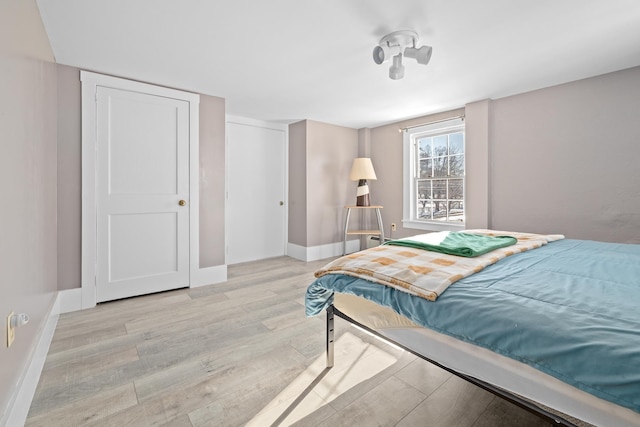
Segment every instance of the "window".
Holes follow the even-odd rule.
[[[465,139],[463,119],[459,118],[408,129],[404,131],[403,141],[404,147],[404,198],[403,221],[404,227],[438,231],[463,228],[465,224],[464,196],[465,180]]]

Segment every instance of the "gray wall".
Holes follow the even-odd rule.
[[[358,130],[340,126],[307,120],[307,246],[311,247],[343,241],[343,224],[344,206],[355,204],[357,183],[349,180],[350,169],[354,158],[358,157]],[[376,203],[374,198],[371,203]]]
[[[353,159],[358,156],[358,131],[350,128],[308,120],[289,125],[289,215],[288,238],[290,243],[306,247],[311,247],[341,242],[343,238],[343,225],[344,205],[355,204],[356,183],[349,180],[350,169]],[[357,225],[357,217],[353,223]]]
[[[608,241],[640,243],[640,81],[640,67],[634,68],[493,101],[491,115],[491,166],[490,170],[492,226],[497,229],[515,229],[538,232],[564,233],[567,237]]]
[[[423,231],[401,228],[402,210],[402,138],[398,128],[442,119],[464,112],[466,116],[468,226],[475,228],[487,226],[500,230],[515,230],[542,233],[562,233],[571,238],[619,242],[640,243],[640,125],[640,67],[617,72],[495,100],[486,100],[468,104],[465,109],[427,116],[371,129],[371,155],[379,179],[369,184],[376,203],[384,204],[383,217],[387,236],[392,222],[398,223],[398,230],[392,237],[402,237]]]
[[[306,147],[307,121],[301,121],[288,126],[289,142],[288,148],[289,152],[288,159],[289,163],[288,186],[288,241],[293,244],[307,248],[307,188]]]
[[[199,191],[200,199],[200,267],[204,268],[224,264],[225,260],[225,99],[201,94],[200,99],[200,133],[199,137],[200,171]]]
[[[4,207],[0,211],[0,270],[2,274],[0,285],[0,413],[4,414],[32,352],[52,306],[57,288],[56,227],[56,108],[56,69],[52,52],[34,0],[12,1],[0,1],[0,184]],[[28,325],[17,330],[16,339],[11,349],[6,347],[6,317],[11,311],[27,313],[31,319]]]
[[[58,240],[58,289],[61,290],[80,287],[81,281],[81,116],[80,112],[81,99],[80,73],[77,68],[57,65],[58,82],[58,101],[57,118],[58,130],[57,135],[58,157],[58,222],[57,226]]]
[[[81,86],[79,69],[62,65],[58,65],[58,175],[59,184],[58,225],[58,290],[81,288],[81,105]],[[225,179],[225,99],[201,94],[200,101],[200,147],[200,267],[204,268],[224,264],[225,260],[224,242],[225,238],[224,205]]]

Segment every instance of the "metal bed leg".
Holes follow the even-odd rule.
[[[331,304],[326,310],[327,317],[326,318],[326,367],[331,369],[334,365],[334,308]]]

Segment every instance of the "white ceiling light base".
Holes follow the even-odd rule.
[[[379,45],[381,46],[385,44],[389,46],[397,45],[398,46],[406,47],[410,46],[413,47],[417,44],[418,38],[417,32],[409,30],[399,30],[391,33],[381,38]]]
[[[389,77],[395,81],[404,77],[404,67],[402,63],[402,56],[413,58],[420,64],[427,65],[431,58],[432,48],[428,46],[417,47],[418,39],[418,35],[415,31],[407,30],[399,30],[391,33],[381,38],[378,45],[374,47],[373,54],[374,62],[379,65],[388,62],[393,58],[393,63],[389,70]]]

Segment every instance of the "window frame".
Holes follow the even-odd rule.
[[[465,229],[468,214],[466,201],[467,179],[467,156],[465,126],[464,118],[460,117],[436,122],[403,130],[403,216],[402,223],[404,228],[433,231],[457,231]],[[456,133],[461,131],[463,135],[464,166],[462,179],[463,183],[464,220],[460,222],[426,220],[417,218],[417,181],[416,174],[418,167],[416,140],[421,137]]]

